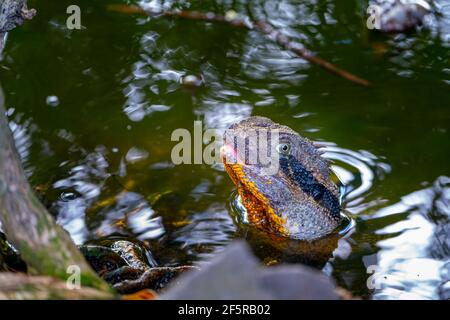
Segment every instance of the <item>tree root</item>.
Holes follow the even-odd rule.
[[[191,266],[180,266],[178,267],[159,267],[151,268],[146,271],[140,276],[136,279],[132,280],[125,280],[117,283],[113,286],[119,293],[124,294],[128,294],[136,292],[144,289],[148,289],[159,290],[165,287],[169,282],[182,273],[186,271],[193,270],[198,270],[198,268]]]

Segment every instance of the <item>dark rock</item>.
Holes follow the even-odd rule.
[[[335,286],[333,282],[330,278],[314,269],[301,265],[281,265],[279,266],[262,269],[259,275],[261,287],[266,290],[272,293],[275,299],[309,299],[307,300],[315,299],[330,300],[337,299],[337,295],[335,291]]]
[[[176,286],[170,286],[160,298],[165,299],[185,299],[192,300],[215,299],[265,299],[339,299],[334,282],[325,275],[318,271],[302,265],[285,265],[274,267],[262,267],[253,255],[247,245],[242,242],[236,242],[228,247],[224,252],[220,254],[209,263],[202,266],[200,272],[191,272],[180,277]]]
[[[181,83],[184,87],[189,88],[198,88],[204,85],[204,81],[203,77],[194,75],[186,75],[181,78]]]
[[[370,3],[377,8],[378,13],[379,25],[376,27],[383,32],[394,33],[405,32],[423,24],[424,19],[426,15],[431,13],[431,8],[428,2],[423,0],[403,1],[377,0]]]

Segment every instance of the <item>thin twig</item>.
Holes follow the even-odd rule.
[[[282,33],[276,29],[267,22],[263,20],[259,20],[255,22],[249,22],[245,20],[233,17],[229,17],[212,13],[204,13],[196,11],[169,11],[155,12],[143,9],[137,6],[117,5],[109,5],[108,9],[112,11],[131,14],[144,14],[150,16],[163,16],[170,17],[193,20],[198,20],[210,22],[223,22],[235,26],[244,28],[257,30],[270,38],[286,49],[300,56],[304,59],[312,63],[320,66],[326,70],[334,74],[359,85],[366,86],[370,85],[369,81],[353,74],[315,55],[301,44],[297,42],[292,41]]]

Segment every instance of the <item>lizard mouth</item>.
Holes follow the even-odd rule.
[[[238,173],[242,172],[243,163],[239,161],[236,150],[229,144],[225,143],[220,150],[220,156],[224,165],[226,171],[232,180],[234,184],[238,187],[241,182],[243,182],[241,178]]]
[[[288,234],[284,226],[286,220],[278,216],[270,204],[268,199],[263,195],[257,187],[246,174],[245,169],[246,165],[239,157],[235,149],[226,142],[220,151],[222,160],[226,171],[236,186],[244,206],[247,211],[248,219],[255,225],[279,235],[287,237]]]

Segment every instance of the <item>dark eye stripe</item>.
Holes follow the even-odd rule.
[[[340,207],[339,202],[336,196],[316,179],[298,160],[291,155],[284,157],[280,157],[280,166],[285,175],[295,182],[302,190],[305,193],[314,198],[316,202],[329,211],[334,219],[339,220],[340,218]]]

